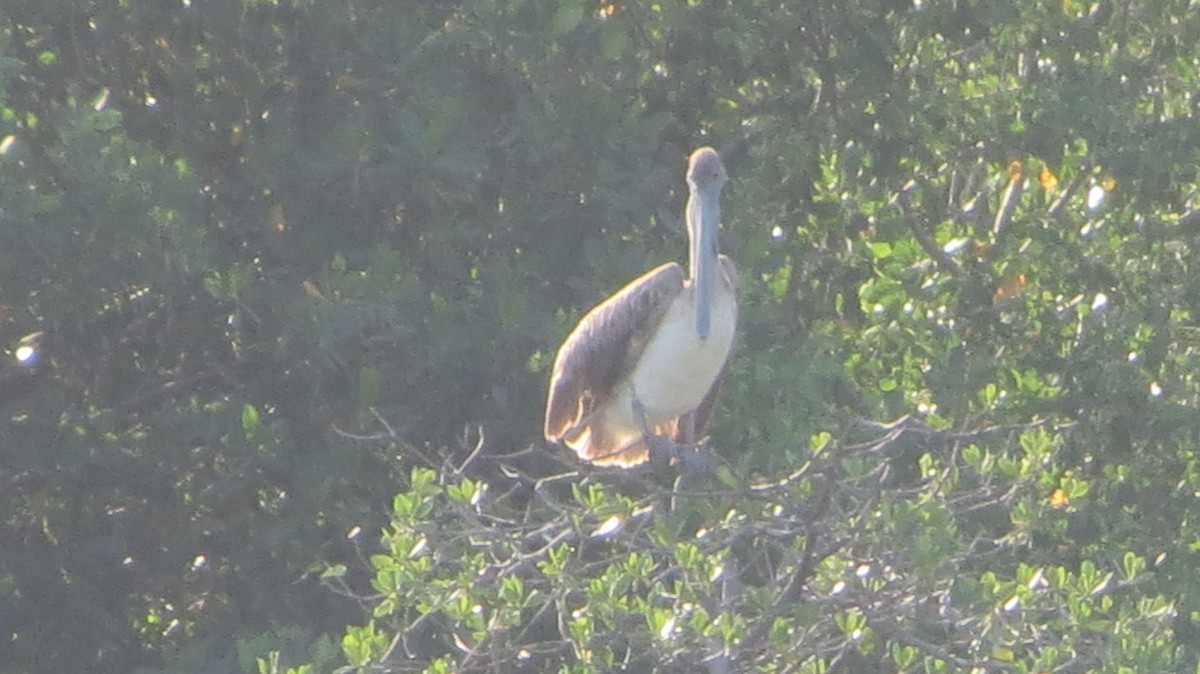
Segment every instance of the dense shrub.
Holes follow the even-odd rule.
[[[1191,273],[1199,165],[1200,18],[1188,2],[1077,3],[707,2],[614,3],[571,0],[106,3],[66,0],[0,6],[0,338],[7,349],[0,387],[0,672],[309,669],[629,671],[1188,671],[1196,669],[1197,393],[1192,357],[1199,278]],[[723,243],[743,271],[741,340],[709,449],[722,463],[714,479],[589,471],[538,438],[546,371],[557,343],[584,309],[651,264],[681,257],[682,168],[688,150],[704,143],[721,149],[730,173]]]

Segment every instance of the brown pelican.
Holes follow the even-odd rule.
[[[653,445],[694,442],[711,416],[733,343],[737,316],[737,272],[731,260],[718,252],[719,200],[727,175],[717,152],[706,146],[691,153],[687,175],[689,197],[686,208],[686,222],[690,243],[688,275],[673,261],[645,273],[590,310],[567,337],[557,353],[551,376],[544,430],[547,441],[565,443],[582,458],[598,465],[633,466],[648,460]]]

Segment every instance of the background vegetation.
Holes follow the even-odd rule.
[[[0,5],[0,421],[0,672],[481,671],[1200,672],[1199,381],[1195,372],[1200,276],[1189,248],[1200,233],[1200,12],[1187,0],[893,1],[300,0],[8,1]],[[741,341],[710,447],[723,463],[713,479],[590,470],[539,440],[541,405],[552,350],[583,310],[649,265],[682,256],[683,160],[702,143],[721,149],[729,170],[723,242],[744,273]]]

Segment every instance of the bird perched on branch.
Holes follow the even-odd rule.
[[[689,243],[688,271],[675,262],[666,263],[637,278],[590,310],[570,333],[558,351],[552,371],[543,433],[548,441],[564,443],[585,460],[595,464],[629,467],[645,462],[654,451],[693,445],[711,417],[734,341],[737,318],[737,272],[732,260],[719,253],[717,237],[720,218],[720,195],[728,177],[717,151],[705,146],[691,153],[686,177],[689,191],[685,217]]]

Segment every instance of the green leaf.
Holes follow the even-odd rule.
[[[322,578],[339,578],[344,577],[347,571],[346,565],[342,564],[334,564],[325,569],[320,576]]]
[[[624,26],[615,21],[610,20],[604,22],[601,31],[601,47],[603,55],[610,60],[617,59],[626,54],[632,43],[629,33]]]
[[[566,33],[575,29],[582,20],[584,12],[584,4],[579,0],[563,0],[559,4],[554,16],[552,25],[552,29],[555,33],[560,34]]]
[[[1125,572],[1125,580],[1130,581],[1134,580],[1146,567],[1146,563],[1145,559],[1128,550],[1123,557],[1123,568]]]
[[[366,409],[374,406],[378,404],[380,389],[380,378],[379,370],[375,367],[367,365],[360,370],[359,383],[359,403],[360,409]]]
[[[819,454],[827,447],[832,439],[832,436],[829,432],[821,431],[810,437],[810,451],[814,454]]]
[[[258,410],[252,405],[247,403],[243,406],[242,413],[242,426],[245,438],[249,442],[255,442],[258,436],[260,429],[260,416]]]

